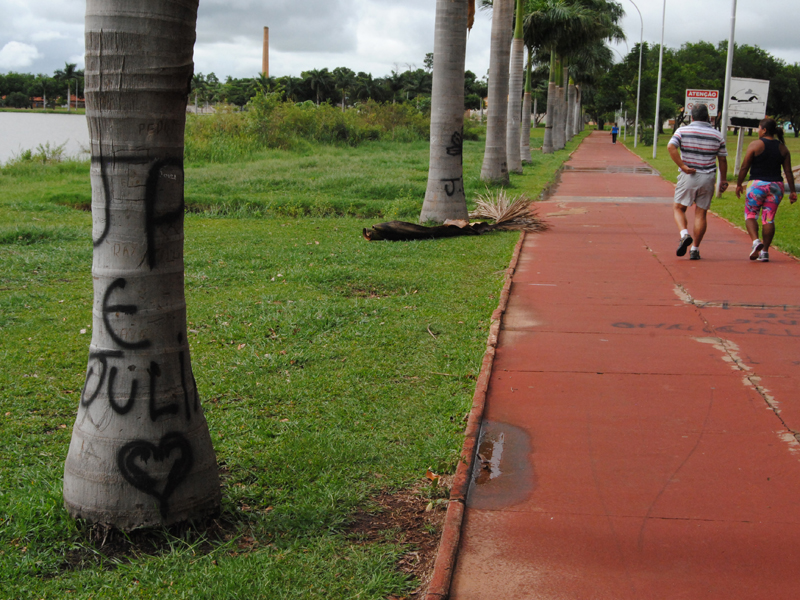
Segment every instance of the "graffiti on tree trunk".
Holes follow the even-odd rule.
[[[158,445],[153,444],[145,440],[134,440],[124,445],[117,454],[117,463],[122,476],[135,488],[157,499],[162,517],[166,518],[169,506],[167,502],[174,491],[190,472],[194,461],[191,446],[186,438],[180,432],[171,432],[162,437]],[[169,460],[173,461],[166,476],[163,475],[163,466]]]
[[[155,239],[155,234],[158,227],[165,225],[173,225],[178,223],[183,214],[185,207],[184,199],[182,195],[179,206],[158,215],[156,210],[158,197],[159,184],[162,179],[174,182],[183,181],[183,160],[179,158],[166,158],[153,161],[149,166],[145,186],[145,219],[144,226],[147,243],[146,257],[148,265],[151,270],[158,265],[159,254]],[[104,221],[103,230],[98,238],[93,240],[94,247],[100,246],[109,235],[111,226],[111,204],[112,192],[108,171],[111,165],[121,164],[138,165],[149,164],[147,160],[140,157],[115,157],[109,160],[101,155],[92,158],[92,165],[99,167],[103,190],[103,203]],[[164,172],[165,168],[176,168],[178,173]]]
[[[111,348],[91,351],[80,403],[86,411],[101,399],[106,400],[111,410],[118,415],[139,419],[144,410],[152,423],[180,415],[188,422],[200,408],[196,385],[185,348],[186,336],[184,332],[177,333],[177,347],[168,360],[147,358],[146,353],[156,351],[151,329],[158,327],[153,321],[143,322],[147,314],[137,303],[135,288],[123,277],[117,277],[103,290],[100,314]],[[151,271],[164,262],[182,259],[182,251],[166,243],[160,248],[157,232],[172,228],[178,231],[184,211],[183,184],[183,162],[181,158],[148,159],[140,157],[114,157],[108,160],[101,155],[93,159],[93,166],[99,168],[102,184],[104,221],[100,235],[92,241],[95,248],[107,241],[113,226],[111,169],[119,165],[148,165],[144,182],[134,174],[129,176],[128,184],[143,187],[144,216],[141,230],[146,243],[146,251],[135,268],[143,267]],[[183,433],[173,430],[157,440],[135,439],[124,444],[116,453],[116,463],[122,477],[135,488],[157,500],[162,518],[168,515],[170,497],[191,472],[194,462],[191,444]],[[181,184],[180,201],[176,207],[159,211],[159,202],[167,186]],[[130,258],[136,253],[136,244],[129,250],[126,241],[123,256]],[[126,379],[119,375],[126,370],[132,375]],[[141,376],[132,377],[138,366]],[[115,255],[121,250],[115,246]]]

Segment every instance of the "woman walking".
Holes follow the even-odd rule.
[[[792,204],[796,203],[797,197],[791,163],[790,153],[784,143],[783,132],[772,118],[766,118],[760,122],[758,130],[759,140],[751,142],[747,149],[744,160],[738,175],[736,194],[739,199],[744,190],[743,183],[750,170],[750,180],[747,186],[745,206],[745,218],[746,228],[752,240],[752,248],[749,256],[750,260],[769,261],[768,251],[775,232],[775,214],[785,192],[781,170],[782,166],[790,190],[789,199]],[[760,211],[762,219],[762,237],[759,239],[758,217]]]

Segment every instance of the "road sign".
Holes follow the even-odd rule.
[[[739,118],[760,120],[766,116],[766,108],[770,82],[766,80],[739,78],[731,78],[729,105],[729,118]]]
[[[713,117],[717,116],[719,108],[719,91],[715,90],[703,90],[687,89],[685,101],[686,113],[690,114],[693,107],[697,104],[703,104],[707,105],[709,112],[709,116]]]

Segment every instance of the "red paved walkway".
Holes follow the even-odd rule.
[[[647,166],[621,145],[612,146],[608,135],[593,134],[575,152],[556,195],[539,210],[553,226],[550,232],[527,237],[513,282],[490,383],[480,445],[481,476],[471,484],[450,598],[454,600],[571,599],[766,599],[800,598],[800,446],[793,433],[800,430],[800,262],[773,250],[769,264],[748,261],[750,243],[746,234],[713,216],[697,262],[675,256],[678,237],[671,210],[672,185],[653,175],[586,173],[579,169]]]

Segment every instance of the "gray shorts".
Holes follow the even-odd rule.
[[[715,190],[716,184],[716,172],[687,174],[682,171],[679,173],[675,191],[674,202],[682,205],[688,207],[694,204],[700,209],[708,210],[710,206]]]

